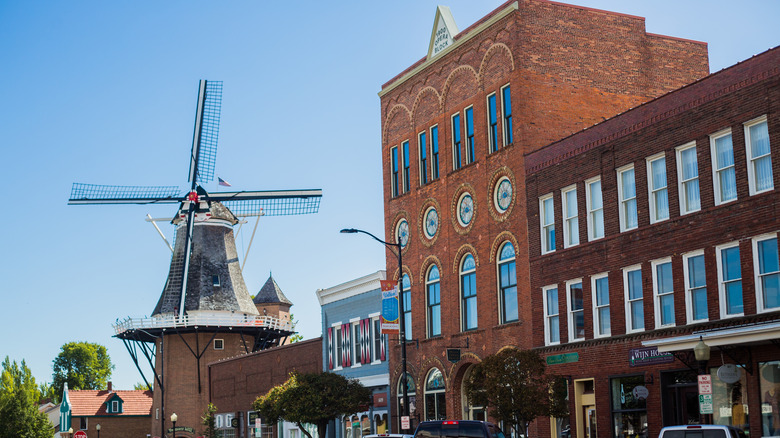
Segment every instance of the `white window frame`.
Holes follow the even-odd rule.
[[[463,125],[465,117],[459,111],[454,113],[450,116],[451,138],[451,142],[452,160],[453,170],[457,170],[466,166],[466,157],[464,156],[466,152],[464,145],[464,125]],[[460,162],[457,161],[456,146],[454,132],[454,128],[457,124],[460,135]],[[458,124],[455,123],[455,117],[458,117]]]
[[[380,312],[368,314],[368,316],[370,323],[370,335],[371,364],[377,364],[381,363],[381,352],[376,350],[376,342],[379,336],[383,336],[382,335],[380,326],[379,332],[377,332],[375,323],[380,320]],[[410,330],[410,327],[405,327],[406,330]],[[380,341],[380,347],[381,345],[381,339]]]
[[[757,308],[757,313],[765,313],[780,310],[780,307],[771,308],[767,308],[765,303],[762,283],[761,278],[758,248],[758,243],[764,241],[771,239],[778,239],[778,233],[774,232],[756,236],[751,239],[754,273],[754,279]],[[762,274],[764,275],[778,273],[779,271],[773,271]]]
[[[575,200],[575,206],[578,207],[577,188],[576,184],[561,189],[562,218],[563,220],[563,244],[564,248],[567,248],[575,246],[579,244],[579,232],[578,209],[576,207],[573,216],[569,210],[568,212],[567,196],[569,193],[574,192]],[[578,222],[574,233],[569,231],[569,223],[575,220]]]
[[[726,291],[722,261],[721,251],[735,247],[739,249],[739,241],[736,241],[716,246],[715,248],[716,254],[717,273],[718,279],[719,307],[721,319],[744,316],[744,287],[742,298],[743,312],[731,314],[727,314],[727,302]],[[741,284],[743,280],[741,269],[741,263],[743,255],[740,250],[740,276],[739,280]]]
[[[588,241],[592,241],[604,238],[606,234],[605,231],[605,221],[603,195],[603,187],[601,187],[602,204],[600,209],[592,209],[591,189],[591,185],[597,182],[601,185],[601,176],[595,177],[585,181],[587,214]],[[594,236],[594,223],[593,214],[599,210],[602,212],[601,219],[601,236],[597,237]]]
[[[343,370],[342,355],[343,354],[339,354],[343,347],[341,341],[341,335],[343,323],[340,321],[338,322],[332,323],[331,327],[332,329],[332,335],[331,340],[333,343],[332,354],[334,355],[333,360],[333,370]]]
[[[642,320],[642,327],[638,329],[633,329],[633,314],[631,311],[631,304],[634,302],[641,302],[643,309],[643,318],[644,316],[644,285],[642,279],[642,264],[636,264],[622,269],[625,310],[626,333],[636,333],[645,331],[645,319]],[[640,285],[642,288],[642,293],[641,298],[637,299],[631,300],[629,287],[628,274],[639,270],[640,274]]]
[[[584,317],[584,286],[582,278],[566,281],[566,300],[567,304],[568,338],[569,342],[576,342],[585,340],[585,336],[578,338],[574,338],[575,331],[573,313],[576,312],[572,309],[571,290],[571,285],[578,283],[580,283],[583,288],[583,304],[582,309],[577,310],[577,312],[583,312]]]
[[[512,128],[508,127],[506,123],[506,103],[504,97],[504,90],[512,85],[509,82],[500,88],[499,92],[501,97],[500,100],[500,117],[503,146],[510,144],[507,140],[508,134],[506,133],[513,134],[507,130]],[[510,102],[511,100],[511,88],[510,90]],[[514,135],[511,136],[514,137]]]
[[[488,144],[488,154],[494,153],[499,151],[501,146],[499,144],[499,136],[501,136],[499,125],[499,120],[501,119],[502,113],[500,107],[500,101],[497,92],[492,92],[487,95],[485,100],[486,106],[486,121]],[[492,95],[495,99],[496,111],[496,138],[492,140],[491,135],[490,110],[490,98]]]
[[[360,362],[360,346],[359,338],[355,338],[355,330],[359,333],[361,332],[360,322],[360,318],[352,318],[349,320],[350,332],[350,336],[351,342],[350,347],[352,363],[350,367],[353,368],[357,368],[363,366]]]
[[[560,317],[559,313],[560,305],[560,288],[556,285],[549,285],[542,288],[543,297],[544,323],[544,327],[545,345],[558,345],[561,343],[560,338]],[[549,312],[553,309],[548,308],[547,292],[552,289],[556,289],[558,296],[558,308],[554,309],[555,313],[553,314]],[[557,317],[558,319],[558,341],[551,341],[550,318]]]
[[[540,230],[541,254],[547,254],[555,251],[555,238],[553,237],[553,242],[549,242],[548,239],[547,229],[552,226],[553,236],[555,235],[555,222],[554,203],[553,194],[549,193],[539,198],[540,224]],[[550,201],[549,204],[552,209],[552,223],[546,223],[545,220],[547,211],[545,207],[545,202]]]
[[[746,158],[748,170],[749,192],[751,196],[773,190],[774,188],[774,174],[773,174],[771,187],[757,192],[756,185],[756,177],[753,162],[757,159],[751,155],[751,148],[750,127],[762,123],[767,123],[767,129],[768,127],[768,122],[767,115],[762,115],[743,124],[745,138],[746,152]],[[770,152],[769,156],[771,162],[771,144],[770,147]]]
[[[593,322],[593,334],[594,338],[602,338],[611,337],[611,329],[612,323],[611,317],[609,287],[609,277],[607,272],[596,274],[590,277],[591,283],[592,308]],[[596,283],[598,280],[607,278],[607,297],[608,301],[606,305],[598,306]],[[601,322],[601,317],[599,310],[606,307],[610,313],[610,329],[604,334],[600,333],[599,326]]]
[[[647,181],[650,218],[650,223],[653,224],[669,219],[669,215],[670,211],[669,207],[668,174],[666,166],[666,157],[664,152],[660,153],[646,158]],[[665,179],[663,188],[653,190],[653,182],[652,163],[660,159],[664,159]],[[656,203],[655,201],[657,194],[662,191],[665,191],[667,200],[666,205],[667,216],[661,218],[657,217],[657,213],[655,207]]]
[[[119,408],[119,401],[117,400],[112,400],[111,403],[111,413],[121,413],[120,409]]]
[[[427,129],[422,131],[418,132],[417,136],[418,152],[418,171],[420,183],[420,187],[431,182],[430,174],[429,170],[430,156],[428,145],[428,133]],[[421,151],[424,151],[426,160],[423,164]],[[425,144],[421,144],[421,136],[425,135]],[[425,172],[426,177],[426,181],[423,180],[423,172]]]
[[[620,226],[620,231],[623,232],[638,228],[638,208],[637,201],[636,178],[636,174],[633,163],[617,169],[616,171],[618,191],[619,220]],[[634,171],[634,197],[625,199],[623,197],[623,187],[622,174],[629,171]],[[634,226],[628,227],[626,220],[626,207],[632,199],[634,202],[634,214],[637,218],[637,222]]]
[[[676,326],[676,320],[675,311],[673,311],[673,322],[670,324],[662,325],[662,320],[661,316],[662,312],[661,299],[661,295],[659,295],[658,281],[657,266],[669,263],[672,270],[672,276],[673,274],[673,266],[671,257],[666,257],[651,262],[653,286],[654,317],[656,330],[657,329]],[[671,292],[664,293],[664,296],[670,294],[672,295],[672,299],[674,304],[674,287]]]
[[[739,194],[735,193],[734,199],[724,200],[722,198],[722,191],[721,182],[719,176],[720,173],[729,169],[730,168],[735,169],[735,162],[733,143],[733,138],[731,128],[726,128],[710,135],[710,151],[713,176],[713,188],[715,205],[719,205],[729,203],[737,200]],[[722,168],[718,168],[716,140],[728,136],[732,136],[732,165]],[[736,188],[736,172],[734,175],[735,180],[734,182]]]
[[[224,350],[224,339],[220,338],[217,338],[213,340],[213,349],[216,350]],[[219,342],[220,347],[216,346],[218,345]]]
[[[472,163],[477,161],[477,154],[476,145],[477,141],[476,136],[476,131],[477,127],[476,122],[476,113],[473,105],[469,105],[463,109],[462,113],[463,129],[461,132],[461,142],[464,147],[463,151],[465,155],[464,159],[465,161],[464,167]],[[473,159],[471,161],[468,153],[469,149],[468,138],[468,127],[467,112],[471,109],[472,117],[472,123],[474,127],[474,149],[473,147],[474,155]]]
[[[691,258],[699,256],[704,256],[704,250],[700,249],[682,254],[683,270],[683,275],[686,309],[686,320],[688,324],[710,321],[708,316],[702,319],[694,319],[693,310],[692,290],[689,281],[690,279],[689,266],[688,262]],[[709,315],[709,290],[707,290],[707,315]],[[706,277],[706,257],[705,259],[705,279]],[[707,285],[705,280],[705,289],[707,289]]]
[[[404,145],[406,145],[406,149],[409,154],[409,167],[411,168],[411,164],[412,160],[411,155],[411,144],[409,139],[401,141],[399,148],[400,172],[400,184],[401,182],[400,193],[401,195],[410,192],[412,188],[411,182],[412,176],[410,168],[409,173],[408,178],[406,174],[404,152]]]
[[[691,148],[696,149],[696,142],[692,141],[676,148],[675,147],[678,182],[678,191],[680,214],[680,216],[696,212],[701,210],[701,184],[700,173],[698,169],[698,150],[696,150],[696,156],[697,176],[698,177],[683,181],[683,164],[681,158],[683,152]],[[685,189],[685,183],[693,181],[694,179],[698,181],[699,190],[699,206],[694,209],[688,207],[687,202]]]

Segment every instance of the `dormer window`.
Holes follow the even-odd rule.
[[[106,401],[106,413],[113,414],[118,414],[123,412],[122,399],[118,395],[114,394],[110,399]]]

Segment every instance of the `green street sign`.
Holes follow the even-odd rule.
[[[549,356],[546,359],[547,366],[548,365],[563,364],[568,363],[579,362],[579,356],[576,352],[574,353],[568,353]]]

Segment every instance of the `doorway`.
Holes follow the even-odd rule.
[[[698,388],[696,373],[690,370],[682,370],[684,371],[661,372],[662,398],[663,426],[697,424],[700,422]]]

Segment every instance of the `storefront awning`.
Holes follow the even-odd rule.
[[[692,350],[701,337],[706,344],[712,347],[723,346],[731,346],[743,344],[758,344],[780,339],[780,319],[771,321],[698,331],[688,335],[658,339],[643,341],[642,345],[646,347],[657,347],[659,353],[687,350]]]

